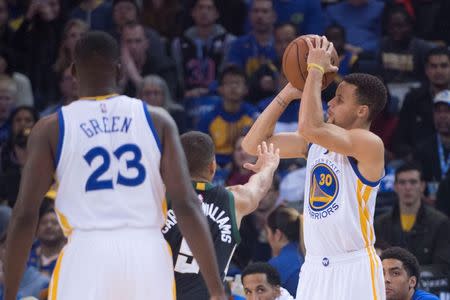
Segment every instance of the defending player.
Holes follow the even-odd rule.
[[[260,116],[243,141],[243,148],[250,153],[255,153],[256,146],[264,140],[280,148],[280,157],[307,157],[304,211],[304,235],[306,250],[305,264],[302,266],[297,294],[297,299],[319,300],[326,299],[385,299],[384,284],[381,264],[373,246],[375,241],[373,222],[376,195],[384,169],[384,147],[381,139],[369,131],[371,122],[386,104],[387,92],[382,82],[375,77],[367,74],[352,74],[345,77],[343,82],[339,85],[334,98],[329,102],[328,119],[324,122],[321,101],[321,92],[322,78],[325,72],[337,70],[330,62],[333,45],[324,37],[315,36],[315,47],[308,39],[309,53],[307,60],[309,72],[303,93],[288,84]],[[298,98],[302,98],[297,132],[273,134],[274,125],[288,103]]]
[[[6,258],[6,279],[5,300],[14,300],[25,265],[35,231],[40,203],[50,186],[55,170],[59,186],[55,206],[63,229],[69,236],[69,242],[60,255],[51,281],[49,299],[75,300],[174,299],[174,286],[171,256],[160,229],[164,221],[163,201],[166,187],[174,209],[177,213],[181,229],[198,260],[213,299],[225,299],[209,231],[196,196],[190,182],[185,160],[173,120],[162,110],[150,109],[140,100],[114,94],[119,73],[120,57],[118,45],[111,36],[100,32],[90,32],[81,38],[75,49],[75,65],[73,71],[78,80],[81,99],[63,108],[57,113],[40,121],[32,131],[28,146],[28,159],[23,171],[19,195],[9,229]]]

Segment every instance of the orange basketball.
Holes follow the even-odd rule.
[[[305,39],[314,36],[312,35],[302,35],[291,42],[286,49],[283,56],[282,65],[283,72],[290,83],[295,87],[301,90],[303,90],[308,72],[307,69],[307,58],[309,49]],[[324,90],[333,81],[336,74],[335,72],[329,72],[323,75],[322,90]],[[339,61],[337,53],[334,48],[331,59],[331,64],[338,67]],[[313,45],[315,45],[314,39],[311,39]]]

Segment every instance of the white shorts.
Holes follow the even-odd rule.
[[[374,249],[371,247],[365,249],[341,255],[335,256],[320,257],[316,256],[307,256],[299,274],[299,281],[296,300],[322,300],[326,299],[347,300],[382,300],[386,299],[385,292],[384,280],[381,262]]]
[[[129,229],[88,231],[74,230],[70,237],[69,241],[60,254],[51,280],[48,300],[125,300],[160,299],[164,300],[175,299],[175,283],[173,273],[173,265],[170,250],[159,229]]]

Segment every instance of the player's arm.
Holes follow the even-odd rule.
[[[52,184],[52,177],[54,170],[54,157],[49,135],[53,133],[57,133],[57,118],[55,114],[49,117],[41,120],[34,126],[29,137],[27,148],[28,157],[22,171],[20,189],[9,226],[6,245],[5,264],[5,300],[15,300],[23,274],[35,234],[38,220],[39,210],[42,200]]]
[[[168,198],[172,200],[172,207],[177,217],[180,231],[185,238],[195,258],[198,263],[203,277],[208,287],[211,297],[225,297],[222,283],[220,277],[215,252],[206,219],[201,210],[200,203],[193,188],[191,183],[186,160],[179,138],[178,131],[174,122],[167,112],[160,109],[149,108],[156,126],[159,130],[163,149],[161,164],[161,171],[162,177],[166,186]]]
[[[362,173],[367,176],[369,180],[378,180],[381,174],[379,170],[383,169],[384,161],[384,148],[382,140],[374,134],[366,130],[360,129],[353,129],[349,130],[324,122],[321,99],[321,94],[323,71],[316,67],[310,67],[303,92],[302,107],[299,114],[299,123],[298,132],[312,143],[320,145],[330,151],[353,157],[360,163],[359,167],[366,171]],[[333,46],[324,38],[322,38],[322,47],[314,47],[308,39],[307,42],[309,47],[308,64],[313,64],[321,66],[325,72],[337,71],[336,67],[331,65],[330,60]],[[319,37],[315,40],[316,45],[321,45],[321,41]],[[370,163],[371,168],[365,166]]]
[[[280,148],[280,158],[292,158],[305,157],[307,152],[308,145],[308,141],[297,132],[290,132],[274,134],[274,130],[276,123],[290,102],[302,97],[302,92],[288,83],[272,101],[269,105],[259,116],[243,140],[242,145],[243,149],[248,153],[255,155],[257,154],[257,146],[265,141],[269,144],[273,144],[275,148]]]
[[[238,228],[241,221],[244,216],[249,214],[256,210],[262,198],[266,195],[272,184],[274,173],[278,166],[280,158],[279,154],[280,150],[278,148],[274,151],[274,145],[270,143],[269,147],[264,141],[262,145],[258,145],[257,150],[258,159],[255,164],[245,163],[244,167],[255,172],[246,184],[227,187],[233,195],[235,200],[235,205]]]

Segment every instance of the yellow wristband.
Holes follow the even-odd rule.
[[[311,68],[314,68],[320,71],[322,74],[323,76],[325,73],[325,71],[323,67],[317,64],[313,63],[309,63],[307,66],[307,71],[309,72]]]

